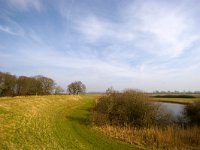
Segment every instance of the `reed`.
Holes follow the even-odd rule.
[[[183,128],[179,126],[173,125],[161,128],[162,127],[150,127],[146,128],[126,127],[113,126],[107,125],[103,125],[105,126],[96,126],[95,128],[105,134],[114,138],[136,145],[150,148],[155,149],[178,150],[199,149],[200,145],[200,127],[195,126],[191,127]]]

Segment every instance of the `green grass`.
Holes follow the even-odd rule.
[[[200,98],[155,98],[155,97],[150,100],[158,102],[164,102],[175,103],[186,104],[191,103],[196,101],[200,101]]]
[[[85,150],[107,150],[111,149],[118,150],[123,150],[136,149],[136,148],[128,144],[123,143],[108,137],[99,132],[93,128],[92,128],[90,120],[90,109],[93,105],[97,96],[93,95],[73,96],[32,96],[26,97],[4,98],[0,98],[0,150],[13,149],[54,149]]]
[[[196,101],[200,101],[200,96],[199,94],[151,94],[150,97],[151,95],[151,100],[153,101],[164,102],[175,103],[186,104],[191,103]],[[190,98],[180,98],[184,95],[189,96],[193,96],[193,99],[192,97]],[[178,98],[174,98],[171,96],[174,96]],[[160,97],[155,97],[157,96],[162,96]],[[180,95],[180,96],[179,98],[178,96]],[[167,97],[168,96],[170,97]]]

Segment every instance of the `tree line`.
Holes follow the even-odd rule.
[[[33,77],[21,76],[18,77],[9,73],[0,72],[0,96],[15,96],[34,95],[41,95],[58,94],[62,94],[64,93],[64,89],[62,89],[62,87],[56,85],[55,81],[52,79],[51,78],[40,75],[34,76]],[[68,85],[67,89],[67,93],[71,94],[75,94],[84,93],[86,90],[86,88],[84,84],[80,81],[75,81]]]
[[[200,91],[176,91],[178,90],[172,91],[161,91],[155,90],[157,91],[153,91],[152,94],[200,94]]]
[[[54,89],[55,85],[55,83],[53,79],[43,76],[40,75],[32,77],[22,76],[17,77],[17,76],[9,74],[11,73],[6,73],[0,72],[0,96],[12,96],[31,95],[47,95],[52,93]]]

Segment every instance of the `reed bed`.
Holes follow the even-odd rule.
[[[173,126],[168,126],[163,128],[157,127],[142,128],[126,127],[121,127],[106,125],[102,126],[96,126],[95,128],[105,134],[112,137],[128,143],[144,147],[147,147],[152,149],[171,150],[186,150],[190,149],[195,150],[199,150],[200,148],[200,128],[196,126],[184,128],[175,125]]]

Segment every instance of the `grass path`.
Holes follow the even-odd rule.
[[[84,95],[86,96],[46,96],[26,97],[4,98],[0,98],[0,150],[13,149],[57,149],[82,150],[110,150],[108,149],[119,150],[117,149],[124,150],[135,149],[135,148],[127,144],[122,143],[107,137],[98,132],[91,127],[90,120],[90,112],[89,110],[93,104],[96,97],[94,96]]]

